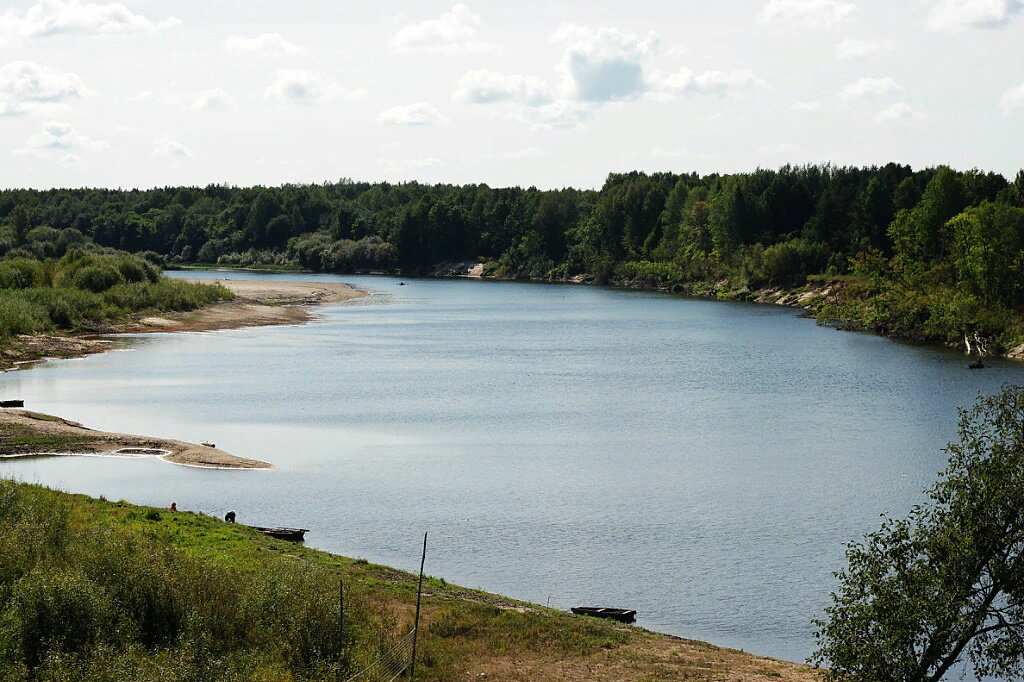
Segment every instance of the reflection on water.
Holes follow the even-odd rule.
[[[44,364],[0,377],[1,393],[24,398],[28,407],[104,429],[215,443],[227,451],[276,463],[273,471],[218,471],[181,467],[155,459],[52,458],[0,462],[0,473],[95,495],[220,514],[234,508],[243,523],[307,527],[310,545],[414,570],[422,530],[432,531],[427,571],[452,581],[554,606],[597,604],[638,609],[640,625],[769,655],[802,660],[813,648],[810,619],[819,616],[842,558],[842,543],[877,526],[880,512],[904,513],[945,462],[940,447],[955,434],[955,410],[1006,381],[1020,381],[1021,367],[1000,361],[984,371],[968,372],[963,356],[815,326],[792,310],[586,287],[462,281],[423,280],[318,276],[354,283],[375,295],[323,309],[323,318],[309,325],[137,337],[128,351]]]

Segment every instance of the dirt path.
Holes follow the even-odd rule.
[[[90,429],[77,422],[20,409],[1,409],[0,414],[0,457],[12,457],[68,453],[131,456],[159,456],[170,462],[201,467],[228,468],[270,468],[270,463],[236,456],[213,447],[176,440],[107,432]]]

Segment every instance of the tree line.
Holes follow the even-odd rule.
[[[793,166],[735,174],[611,173],[600,190],[557,189],[350,181],[270,187],[169,187],[146,190],[74,189],[0,191],[0,254],[57,258],[72,245],[142,253],[155,262],[248,265],[296,264],[316,271],[428,273],[438,262],[480,259],[490,276],[557,280],[577,277],[602,282],[626,281],[656,287],[721,281],[736,298],[763,287],[799,287],[811,276],[846,279],[848,295],[825,306],[820,315],[890,334],[950,343],[975,334],[997,347],[1014,343],[1020,334],[1017,307],[1024,303],[1020,272],[1024,250],[1024,170],[1011,180],[997,173],[939,167],[918,170],[894,163],[873,167]]]

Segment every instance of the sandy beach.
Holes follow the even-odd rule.
[[[59,453],[134,456],[158,456],[172,463],[204,467],[235,468],[269,468],[269,463],[233,455],[213,447],[170,439],[98,431],[62,418],[16,409],[1,409],[0,414],[0,456],[9,457]],[[314,319],[315,314],[309,307],[351,300],[368,294],[341,283],[279,281],[267,280],[188,280],[203,283],[220,283],[237,294],[234,300],[221,302],[195,311],[144,317],[110,329],[108,334],[201,331],[269,325],[296,324]],[[6,351],[2,361],[5,366],[42,359],[79,357],[116,348],[116,340],[97,337],[93,334],[74,336],[26,335],[18,337],[16,345]]]
[[[220,283],[236,294],[235,300],[220,302],[195,311],[147,316],[97,332],[75,335],[21,335],[7,348],[0,352],[0,369],[11,368],[17,364],[48,358],[73,358],[106,351],[117,347],[116,341],[102,336],[123,333],[160,333],[190,331],[207,331],[269,325],[298,324],[316,318],[311,306],[342,302],[367,295],[367,293],[341,283],[262,280],[195,280],[189,281],[208,284]]]
[[[235,456],[215,447],[175,440],[100,431],[88,428],[79,423],[61,418],[19,409],[1,409],[0,414],[0,457],[12,457],[48,454],[86,454],[124,456],[158,456],[172,463],[203,467],[224,468],[271,468],[270,464],[257,460]]]
[[[222,302],[188,313],[143,317],[124,331],[147,332],[203,331],[258,326],[301,323],[313,319],[316,315],[307,308],[313,306],[341,302],[368,295],[367,293],[341,283],[262,280],[209,280],[189,279],[190,283],[221,284],[236,294],[235,300]]]

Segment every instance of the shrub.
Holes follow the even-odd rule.
[[[76,272],[73,279],[75,287],[96,293],[100,293],[122,282],[123,278],[118,269],[106,264],[99,265],[87,265]]]
[[[50,320],[39,307],[19,296],[9,293],[0,294],[0,338],[8,338],[14,335],[35,333],[50,328]]]
[[[58,569],[38,568],[13,586],[6,609],[0,622],[0,649],[19,658],[30,668],[39,665],[50,652],[79,652],[101,641],[112,631],[114,622],[114,609],[102,587],[77,572]]]
[[[26,288],[32,286],[41,263],[36,259],[21,257],[5,259],[0,265],[0,269],[4,272],[0,277],[0,281],[4,288]]]

